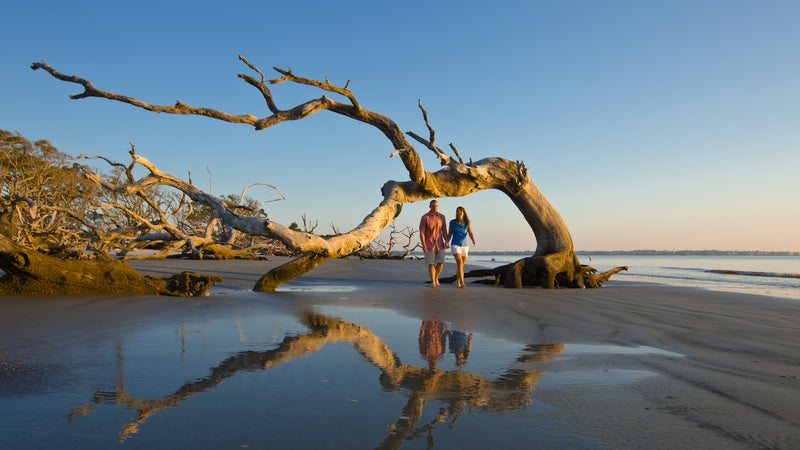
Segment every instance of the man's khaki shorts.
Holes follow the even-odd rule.
[[[445,249],[440,249],[442,250],[428,252],[424,252],[425,257],[425,261],[427,265],[443,264],[445,260]]]

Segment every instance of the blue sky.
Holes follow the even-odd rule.
[[[57,70],[89,79],[99,88],[163,105],[178,101],[237,114],[269,115],[258,92],[235,76],[250,71],[236,58],[240,53],[272,77],[271,67],[292,68],[297,75],[349,85],[364,107],[392,117],[404,130],[427,134],[416,103],[422,99],[441,148],[452,142],[464,156],[478,159],[495,156],[524,161],[538,186],[566,220],[578,250],[655,249],[800,250],[800,2],[717,0],[667,1],[473,1],[202,2],[12,1],[4,9],[0,128],[19,132],[29,139],[47,139],[67,154],[99,154],[125,162],[130,143],[163,170],[185,178],[190,171],[195,184],[216,194],[238,193],[253,182],[278,185],[288,200],[267,205],[269,217],[284,224],[299,222],[302,214],[319,223],[318,232],[329,233],[331,223],[344,232],[359,223],[380,201],[379,187],[387,180],[409,178],[400,160],[388,158],[392,145],[373,128],[328,113],[263,131],[200,117],[158,115],[101,99],[69,100],[80,88],[30,69],[31,62],[45,60]],[[536,248],[534,237],[511,202],[499,192],[488,191],[464,198],[440,200],[440,209],[450,218],[460,204],[471,214],[480,250],[523,250]],[[287,108],[321,95],[318,91],[281,84],[272,89],[280,108]],[[416,226],[426,204],[406,204],[397,226]],[[430,171],[439,169],[433,153],[418,147]],[[273,198],[270,191],[250,191],[253,198]]]

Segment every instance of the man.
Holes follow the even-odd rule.
[[[448,246],[445,240],[447,229],[446,219],[444,215],[438,212],[438,200],[431,200],[429,207],[429,212],[422,216],[419,227],[420,233],[420,239],[425,256],[425,260],[428,268],[431,283],[433,287],[439,286],[439,276],[444,266],[445,254],[445,250]]]

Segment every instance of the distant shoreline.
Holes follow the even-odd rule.
[[[578,255],[606,255],[610,256],[627,255],[654,256],[667,256],[671,255],[682,256],[800,256],[800,251],[737,251],[715,250],[644,250],[601,250],[595,251],[579,250],[575,252]],[[521,255],[531,255],[535,252],[534,250],[518,251],[473,251],[469,253],[477,255],[498,255],[502,254]]]

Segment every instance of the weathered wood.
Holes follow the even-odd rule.
[[[307,254],[279,266],[271,270],[259,279],[252,290],[259,292],[272,292],[287,281],[294,279],[312,270],[331,258],[315,254]]]

